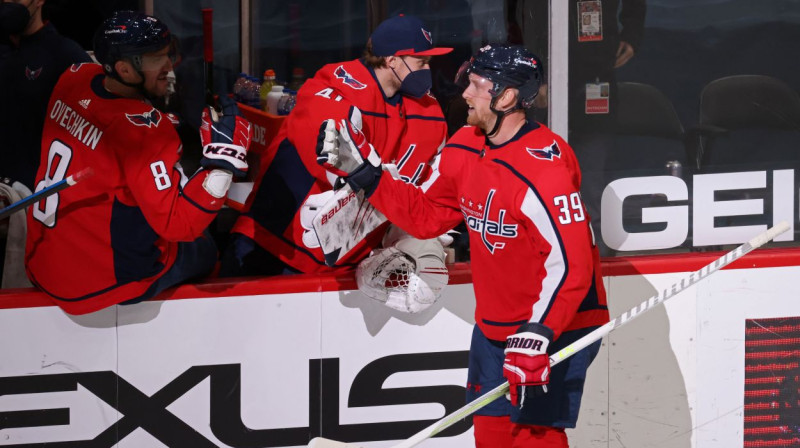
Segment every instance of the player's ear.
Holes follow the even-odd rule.
[[[518,96],[519,94],[519,90],[512,88],[506,88],[501,94],[499,99],[496,104],[495,108],[502,111],[507,110],[516,105]]]
[[[114,67],[115,70],[122,80],[129,82],[139,82],[139,76],[130,61],[124,60],[119,60],[115,62]]]
[[[398,57],[391,55],[389,56],[384,57],[385,62],[387,67],[393,69],[397,69]]]

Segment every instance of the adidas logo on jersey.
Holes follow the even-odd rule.
[[[88,109],[89,105],[90,105],[91,99],[84,99],[79,101],[78,100],[79,105],[83,107],[84,109]]]

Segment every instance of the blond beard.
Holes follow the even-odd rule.
[[[467,125],[478,127],[480,129],[485,133],[486,133],[491,129],[495,122],[488,123],[484,120],[482,120],[474,113],[471,115],[467,114],[467,119],[466,121]],[[492,113],[491,115],[495,120],[497,119],[496,115]]]

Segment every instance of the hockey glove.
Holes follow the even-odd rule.
[[[513,406],[517,406],[521,409],[524,405],[526,397],[533,397],[546,393],[549,380],[550,364],[547,349],[553,337],[553,331],[548,327],[540,323],[530,322],[521,326],[515,334],[508,336],[506,344],[503,368],[504,377],[509,381],[509,398]]]
[[[351,120],[344,119],[337,123],[331,118],[323,122],[320,128],[316,150],[317,154],[317,162],[328,170],[339,176],[344,177],[346,182],[357,192],[363,190],[368,198],[377,185],[382,170],[380,157],[373,147],[367,140],[360,127],[360,113],[354,108],[355,113],[351,114]]]
[[[335,194],[334,190],[329,190],[318,194],[309,195],[301,207],[300,214],[300,219],[301,225],[304,231],[302,237],[303,244],[309,248],[317,248],[321,247],[319,238],[313,227],[313,220],[323,209],[328,204]]]
[[[221,115],[213,108],[209,106],[204,109],[201,120],[200,134],[203,151],[202,166],[207,169],[219,169],[231,172],[238,178],[245,177],[248,169],[246,157],[252,136],[251,124],[242,117],[235,102],[226,96],[220,96],[219,102],[222,107]]]

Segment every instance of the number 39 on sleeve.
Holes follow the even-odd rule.
[[[585,214],[579,192],[573,192],[569,196],[565,195],[554,197],[554,205],[559,208],[559,213],[558,218],[560,223],[565,225],[574,222],[585,221]]]

